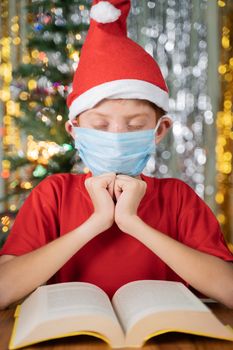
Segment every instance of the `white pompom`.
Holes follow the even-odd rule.
[[[113,5],[107,1],[100,1],[99,3],[93,6],[92,7],[90,13],[90,17],[94,19],[96,21],[100,23],[109,23],[114,22],[119,18],[121,14],[121,10],[118,9]]]

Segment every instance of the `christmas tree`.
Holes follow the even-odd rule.
[[[13,217],[15,216],[31,190],[43,179],[49,175],[56,173],[83,171],[82,165],[75,149],[71,138],[67,133],[64,126],[68,112],[66,105],[66,98],[71,86],[72,78],[78,64],[81,49],[84,42],[90,22],[89,11],[92,1],[80,1],[76,0],[66,1],[53,0],[53,1],[40,0],[32,2],[27,8],[28,38],[21,38],[27,41],[28,53],[24,55],[23,60],[13,72],[13,80],[11,86],[11,97],[19,107],[17,112],[14,116],[14,124],[20,131],[23,147],[19,153],[7,152],[4,158],[5,165],[10,164],[10,174],[5,174],[6,190],[7,195],[1,199],[5,204],[5,211],[1,219],[1,228],[5,228],[6,235],[0,237],[0,246],[4,243],[12,222],[12,211],[8,212],[9,204],[14,203]]]

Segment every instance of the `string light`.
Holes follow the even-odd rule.
[[[67,150],[67,145],[65,144],[61,146],[53,142],[39,141],[35,141],[32,135],[27,136],[27,157],[30,161],[35,162],[41,165],[47,165],[52,157],[57,154],[64,154]],[[41,172],[41,168],[39,168],[40,170]],[[38,174],[38,169],[37,172]]]
[[[9,229],[11,222],[10,217],[6,215],[5,214],[2,218],[1,216],[1,230],[3,233],[7,233],[9,230]]]
[[[3,117],[4,127],[3,142],[4,150],[11,153],[16,152],[20,149],[21,145],[19,131],[14,124],[13,117],[18,117],[20,114],[19,108],[19,104],[11,100],[10,84],[12,80],[11,43],[15,44],[19,44],[19,23],[18,25],[19,17],[15,15],[11,20],[12,25],[10,29],[11,33],[8,32],[8,26],[3,12],[2,19],[3,19],[2,23],[4,35],[1,41],[1,50],[0,55],[2,59],[0,66],[0,75],[3,81],[2,88],[0,95],[0,99],[4,102],[5,110],[5,116]],[[3,161],[2,164],[2,171],[1,176],[5,179],[9,178],[10,174],[10,164]],[[5,6],[6,12],[9,5],[8,1],[4,1],[2,6]]]
[[[32,79],[28,81],[28,88],[29,90],[33,90],[36,89],[37,85],[37,82],[33,79]]]
[[[222,109],[217,114],[216,125],[217,131],[216,150],[216,167],[217,173],[216,180],[218,190],[215,197],[215,200],[218,205],[218,209],[217,218],[223,229],[227,240],[232,240],[233,224],[232,218],[233,178],[232,174],[233,154],[233,134],[232,130],[233,122],[232,104],[233,100],[233,50],[231,44],[233,37],[233,27],[232,23],[233,7],[232,2],[218,1],[219,10],[222,28],[222,32],[220,58],[220,62],[218,70],[221,83],[222,99]]]
[[[13,67],[13,50],[17,57],[19,55],[21,41],[20,34],[19,16],[9,17],[9,9],[10,3],[6,0],[2,0],[0,6],[0,11],[2,35],[0,41],[0,78],[1,82],[0,95],[0,103],[2,104],[3,120],[3,128],[1,128],[2,144],[4,154],[13,155],[20,151],[22,147],[20,137],[20,133],[18,127],[16,127],[14,120],[15,117],[20,117],[20,109],[19,104],[12,99],[11,92],[12,73]],[[11,184],[13,175],[11,171],[11,162],[4,158],[1,163],[1,171],[0,176],[2,179],[2,184],[6,191]],[[0,230],[4,233],[8,233],[13,222],[13,215],[3,215],[0,219]],[[5,205],[6,211],[13,213],[17,210],[16,205],[11,203],[12,199],[9,199]],[[16,197],[12,200],[17,202]],[[13,176],[17,176],[17,172],[16,174]]]

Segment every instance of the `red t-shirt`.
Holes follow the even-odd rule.
[[[49,176],[34,188],[19,211],[9,236],[0,254],[22,255],[38,248],[59,237],[68,233],[86,221],[93,212],[93,205],[84,184],[84,180],[92,174],[58,174]],[[128,282],[143,279],[184,281],[149,249],[136,239],[120,230],[115,223],[111,228],[101,233],[83,247],[50,279],[49,283],[76,281],[81,281],[93,283],[102,288],[111,297],[118,288]],[[162,179],[152,178],[141,174],[142,179],[147,182],[147,189],[138,209],[138,215],[145,223],[167,235],[191,247],[216,256],[228,261],[233,261],[233,256],[227,247],[218,223],[215,217],[209,208],[187,184],[177,179]]]

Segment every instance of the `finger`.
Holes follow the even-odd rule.
[[[92,188],[93,186],[95,187],[99,187],[107,189],[109,187],[114,186],[115,178],[115,174],[111,174],[107,175],[106,174],[102,175],[94,177],[90,177],[85,180],[85,187],[88,189]]]
[[[114,182],[116,181],[111,181],[109,182],[108,182],[107,186],[107,190],[108,190],[112,198],[114,198]]]
[[[119,179],[116,179],[114,186],[114,191],[117,201],[118,199],[122,193],[124,189],[125,183],[125,182]]]
[[[124,179],[128,179],[128,180],[132,179],[132,177],[127,175],[122,174],[118,174],[117,173],[116,178],[122,179],[120,178]]]
[[[120,175],[116,175],[117,180],[118,179],[121,179],[127,181],[137,180],[141,180],[141,177],[139,176],[130,176],[122,174],[118,174]]]
[[[115,173],[104,173],[106,174],[99,175],[98,178],[103,179],[107,179],[111,181],[115,181],[116,175]]]
[[[96,176],[96,177],[100,178],[98,177],[106,177],[107,176],[116,177],[116,173],[112,172],[108,173],[104,173],[100,175]]]
[[[100,180],[103,187],[107,189],[110,195],[113,199],[115,199],[114,190],[114,186],[116,175],[115,173],[107,173],[99,176],[99,180]]]
[[[114,193],[116,198],[117,201],[120,196],[122,192],[122,189],[120,185],[115,183],[114,189]]]

